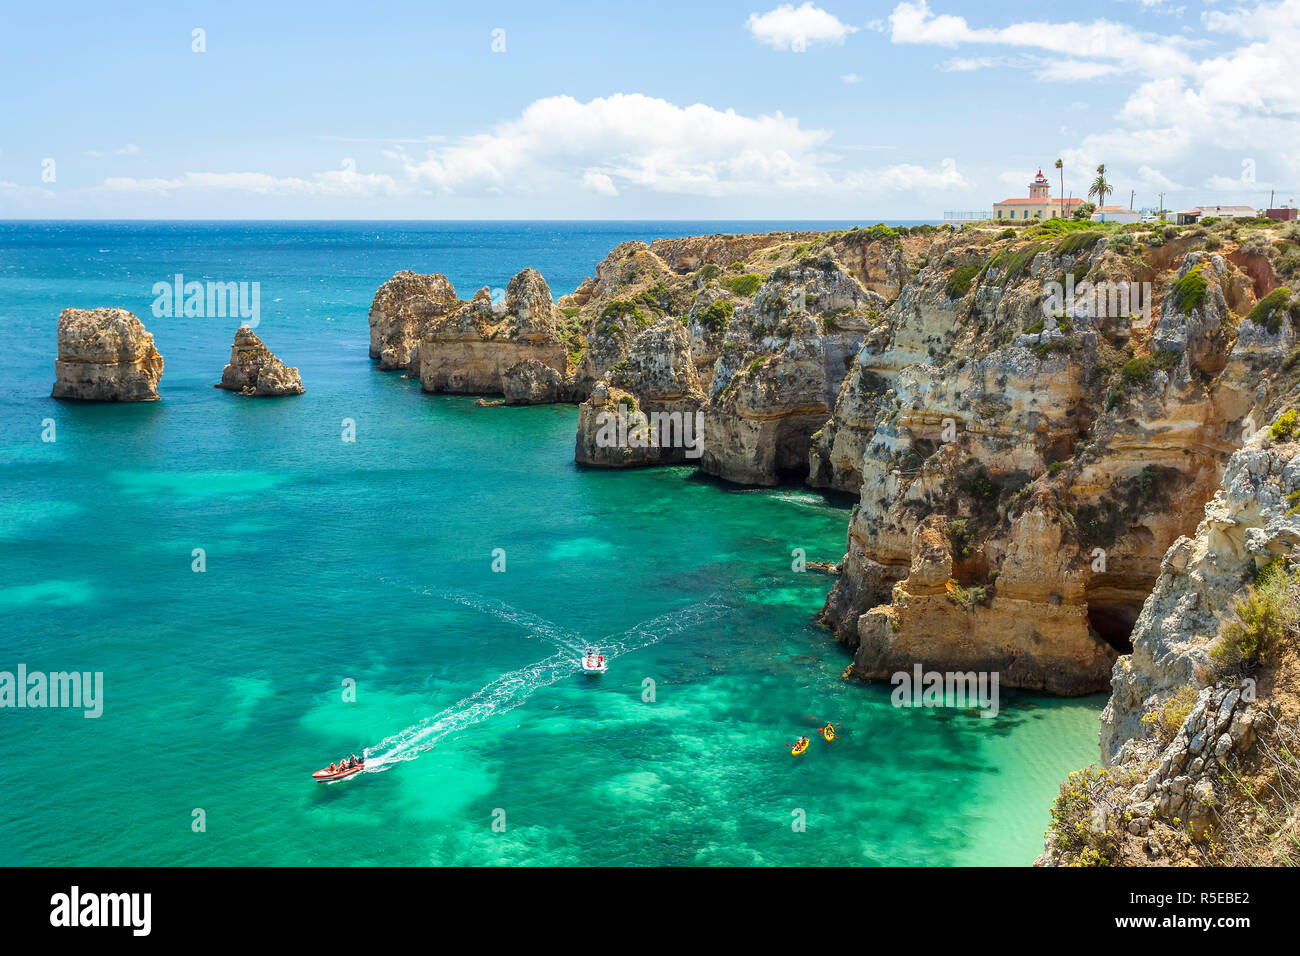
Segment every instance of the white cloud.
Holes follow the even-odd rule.
[[[612,196],[618,195],[618,190],[609,176],[596,170],[588,170],[584,172],[583,179],[584,184],[595,192],[601,195]]]
[[[856,73],[848,73],[840,75],[840,78],[843,83],[850,85],[858,84],[863,82],[863,77]]]
[[[1186,74],[1150,79],[1133,90],[1118,113],[1116,126],[1087,135],[1076,151],[1079,160],[1119,162],[1178,170],[1180,180],[1203,180],[1210,189],[1262,190],[1268,187],[1240,179],[1240,166],[1248,160],[1259,165],[1258,179],[1286,177],[1277,174],[1296,171],[1279,146],[1300,141],[1300,85],[1294,82],[1293,50],[1300,46],[1300,0],[1283,0],[1228,12],[1212,11],[1203,17],[1207,28],[1252,42],[1201,60]]]
[[[606,194],[623,186],[637,186],[660,192],[720,195],[760,188],[811,187],[827,181],[821,149],[831,137],[828,131],[802,128],[797,120],[778,113],[751,117],[698,104],[684,107],[640,94],[617,94],[583,103],[569,96],[546,97],[530,104],[519,117],[431,150],[421,159],[406,158],[406,172],[413,179],[447,191],[538,190],[558,183],[579,181]]]
[[[601,195],[619,195],[629,188],[668,194],[716,197],[797,193],[801,191],[881,193],[910,188],[945,189],[966,183],[951,158],[933,168],[904,164],[881,169],[843,168],[840,153],[830,145],[831,131],[803,128],[797,119],[780,114],[749,116],[700,104],[685,107],[641,94],[616,94],[582,103],[569,96],[546,97],[531,103],[517,118],[429,150],[423,158],[404,156],[404,167],[412,181],[449,193],[557,193],[577,185]]]
[[[1089,23],[1028,21],[995,28],[973,28],[963,16],[933,13],[926,0],[905,0],[895,7],[889,18],[891,41],[896,44],[929,45],[954,48],[967,43],[1037,50],[1069,58],[1062,63],[1036,56],[1025,63],[1034,67],[1043,79],[1069,80],[1090,79],[1119,72],[1136,71],[1159,75],[1187,72],[1193,64],[1184,51],[1186,43],[1183,39],[1143,34],[1126,25],[1105,20],[1097,20]]]
[[[398,184],[391,176],[377,174],[359,174],[350,169],[312,173],[310,178],[280,177],[258,172],[218,173],[204,172],[187,172],[176,178],[150,178],[112,177],[105,179],[100,188],[110,191],[165,194],[182,190],[205,191],[234,191],[262,195],[342,196],[364,196],[396,193]]]
[[[858,28],[844,23],[835,16],[815,6],[809,1],[796,8],[791,4],[784,4],[764,14],[751,13],[746,23],[747,28],[756,39],[778,50],[804,51],[810,43],[842,44],[849,34],[856,32]]]

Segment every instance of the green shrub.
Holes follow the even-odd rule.
[[[742,297],[752,297],[762,284],[764,279],[759,275],[754,273],[747,273],[742,275],[728,278],[723,281],[724,286],[735,295]]]
[[[1276,334],[1281,328],[1284,313],[1289,313],[1294,321],[1300,319],[1300,303],[1291,303],[1291,290],[1283,285],[1258,301],[1246,318],[1255,324],[1265,328],[1272,334]]]
[[[974,280],[981,273],[981,268],[976,266],[962,266],[953,270],[945,289],[946,295],[953,300],[964,298],[968,292]]]
[[[1234,602],[1234,616],[1224,627],[1209,656],[1222,668],[1249,671],[1261,664],[1268,663],[1278,647],[1286,630],[1295,625],[1300,617],[1300,604],[1292,594],[1293,578],[1286,570],[1282,559],[1277,559],[1260,571],[1253,584],[1247,587],[1245,595]]]
[[[706,263],[699,268],[694,275],[701,284],[715,278],[721,273],[720,267],[713,263]]]
[[[714,334],[725,330],[734,312],[734,305],[728,300],[719,300],[696,312],[695,318],[708,333]]]
[[[1091,250],[1103,236],[1103,232],[1096,230],[1088,230],[1086,231],[1076,231],[1062,239],[1058,244],[1055,251],[1059,255],[1069,255]]]
[[[1293,278],[1300,274],[1300,250],[1293,248],[1284,253],[1276,260],[1275,267],[1280,274],[1288,278]]]
[[[1191,269],[1181,278],[1176,280],[1171,287],[1171,293],[1175,307],[1181,314],[1187,314],[1202,304],[1208,285],[1207,281],[1202,273],[1203,265],[1198,265]]]
[[[1151,357],[1136,357],[1126,362],[1122,368],[1121,373],[1123,381],[1127,386],[1135,384],[1144,385],[1148,384],[1152,381],[1155,365]]]
[[[1161,745],[1166,746],[1171,742],[1196,703],[1198,692],[1197,688],[1189,683],[1180,687],[1164,701],[1156,711],[1145,713],[1140,722],[1152,729]]]
[[[1099,834],[1094,827],[1094,811],[1100,798],[1114,785],[1112,777],[1115,771],[1092,765],[1084,769],[1072,772],[1065,782],[1061,784],[1059,793],[1051,808],[1051,822],[1047,835],[1048,840],[1054,848],[1067,854],[1071,866],[1111,866],[1117,861],[1123,835],[1110,823],[1115,814],[1106,813],[1107,824]]]
[[[1287,441],[1295,436],[1300,419],[1300,415],[1296,409],[1289,409],[1274,422],[1270,428],[1270,438],[1274,441]]]

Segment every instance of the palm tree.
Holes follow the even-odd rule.
[[[1061,218],[1064,218],[1064,210],[1065,196],[1063,184],[1063,160],[1059,157],[1055,162],[1055,168],[1061,171],[1061,189],[1059,201],[1059,204],[1061,212]]]
[[[1100,164],[1097,168],[1098,175],[1089,190],[1088,197],[1097,196],[1097,206],[1101,207],[1105,205],[1105,199],[1106,195],[1114,191],[1112,185],[1105,179],[1105,164]]]

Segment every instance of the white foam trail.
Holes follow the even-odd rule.
[[[469,592],[449,589],[415,587],[381,577],[381,581],[399,586],[414,593],[456,603],[527,630],[534,636],[540,637],[558,646],[580,653],[583,649],[566,630],[543,618],[499,601]]]
[[[382,771],[397,763],[412,760],[436,746],[445,737],[521,705],[535,692],[579,671],[582,650],[567,645],[557,654],[502,675],[478,691],[438,713],[365,749],[366,772]],[[603,655],[609,660],[659,642],[665,638],[722,616],[729,608],[716,599],[707,599],[692,605],[666,613],[599,642]],[[528,618],[534,616],[509,610]]]

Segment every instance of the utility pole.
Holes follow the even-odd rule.
[[[1159,193],[1160,199],[1160,217],[1162,222],[1166,221],[1165,220],[1164,197],[1164,192]]]

